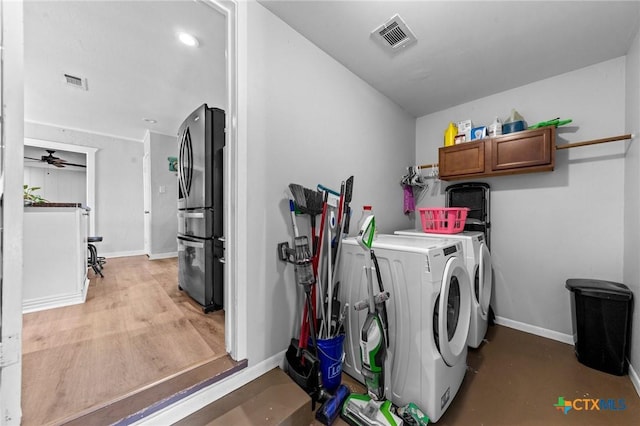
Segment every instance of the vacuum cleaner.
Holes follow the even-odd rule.
[[[360,426],[394,426],[403,425],[403,420],[394,413],[392,403],[385,398],[385,364],[387,357],[387,345],[385,303],[390,293],[382,291],[378,294],[374,294],[372,273],[374,268],[372,247],[375,228],[375,219],[373,215],[366,218],[356,238],[357,242],[366,252],[366,261],[365,268],[368,290],[368,297],[367,301],[358,302],[355,307],[363,306],[369,309],[361,330],[360,343],[360,349],[362,372],[367,390],[367,394],[352,394],[347,397],[342,407],[341,415],[342,419],[351,425]]]

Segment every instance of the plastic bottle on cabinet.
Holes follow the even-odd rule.
[[[495,116],[495,119],[493,123],[489,126],[488,132],[488,136],[491,137],[502,135],[502,124],[499,118]]]
[[[444,146],[451,146],[455,144],[455,138],[458,132],[458,130],[457,125],[452,122],[450,122],[447,129],[445,130],[444,137]]]
[[[364,205],[362,211],[360,218],[359,218],[357,227],[356,231],[356,235],[359,233],[367,217],[372,216],[373,214],[372,206],[370,205]],[[378,235],[377,226],[374,230],[374,240],[377,236]]]

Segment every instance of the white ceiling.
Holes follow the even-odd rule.
[[[24,8],[25,48],[25,120],[142,141],[147,129],[169,135],[175,135],[182,121],[203,102],[211,102],[212,95],[225,81],[224,49],[225,41],[225,24],[223,15],[203,3],[191,0],[173,1],[27,1]],[[188,31],[200,39],[199,49],[189,49],[178,41],[176,35],[177,31]],[[87,78],[88,92],[65,84],[64,73]],[[157,124],[146,123],[143,118],[157,119]]]
[[[264,6],[327,53],[413,115],[417,117],[556,75],[625,55],[640,24],[640,3],[636,1],[402,1],[296,1],[257,0]],[[418,39],[417,43],[396,54],[389,54],[371,39],[370,33],[398,12]]]
[[[582,1],[557,2],[429,1],[290,1],[259,0],[263,5],[326,52],[416,117],[555,75],[626,54],[640,23],[640,2]],[[27,1],[25,7],[25,120],[122,137],[142,141],[146,129],[173,136],[183,119],[207,98],[224,79],[224,17],[201,1]],[[396,54],[388,54],[370,39],[370,33],[398,12],[418,38],[417,43]],[[187,49],[176,41],[177,30],[190,30],[201,42],[199,49]],[[67,86],[64,82],[65,73],[87,78],[89,91]],[[147,124],[142,118],[156,118],[157,124]]]

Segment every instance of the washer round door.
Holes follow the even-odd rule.
[[[438,347],[443,359],[447,365],[453,366],[461,362],[467,343],[470,322],[471,302],[471,290],[470,279],[463,261],[457,257],[451,257],[446,263],[439,296],[435,309],[438,314],[433,316],[437,321],[437,338]]]
[[[490,253],[486,244],[482,243],[480,248],[479,271],[480,282],[478,284],[478,301],[482,318],[486,320],[489,311],[492,289],[492,266]]]

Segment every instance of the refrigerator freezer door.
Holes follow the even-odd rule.
[[[202,238],[212,238],[217,235],[214,235],[214,218],[215,212],[211,209],[196,209],[192,210],[178,210],[178,235]]]
[[[217,310],[223,308],[223,264],[215,255],[215,240],[209,239],[197,239],[178,236],[178,245],[179,285],[182,290],[186,292],[205,309],[205,312]]]
[[[191,114],[180,127],[178,134],[178,209],[205,208],[213,207],[222,203],[223,149],[225,142],[225,111],[215,108],[209,108],[204,104]]]

